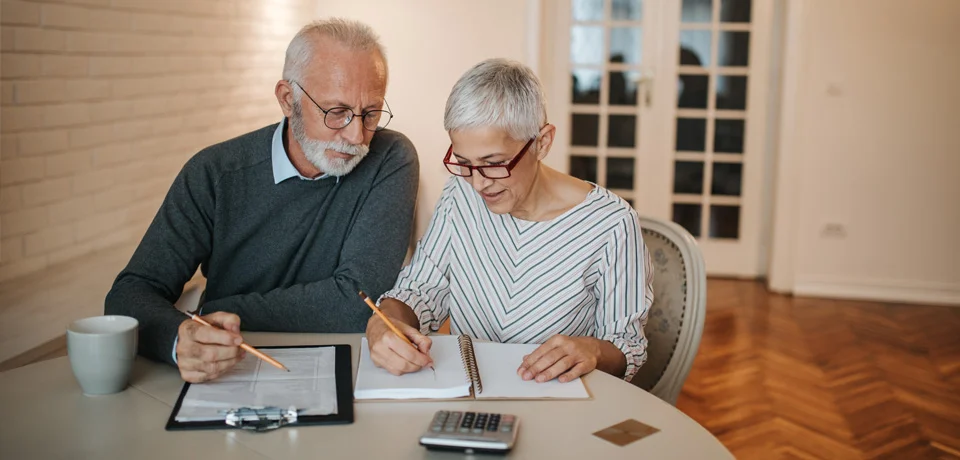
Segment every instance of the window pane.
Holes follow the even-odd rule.
[[[680,74],[678,84],[678,107],[683,108],[706,109],[709,84],[709,76],[705,75],[692,75]]]
[[[721,0],[720,22],[741,22],[748,23],[751,19],[751,0]]]
[[[702,216],[701,205],[697,204],[674,204],[672,220],[683,227],[695,237],[700,237],[700,228]]]
[[[713,173],[711,191],[712,195],[735,196],[740,196],[741,191],[742,171],[742,164],[738,163],[713,163]]]
[[[700,162],[679,161],[675,163],[674,182],[674,194],[702,194],[703,190],[704,163]]]
[[[604,48],[603,37],[603,27],[595,26],[572,26],[571,31],[570,58],[572,63],[577,64],[601,64],[603,61],[603,52]]]
[[[593,114],[572,114],[571,127],[571,145],[578,146],[598,146],[599,119],[599,115]]]
[[[706,120],[698,118],[677,118],[676,143],[676,151],[682,151],[702,152],[705,150]]]
[[[716,108],[728,110],[746,110],[747,85],[747,76],[717,76]]]
[[[584,69],[576,69],[572,71],[572,103],[577,104],[598,104],[600,98],[601,72],[598,70]]]
[[[718,55],[718,66],[724,66],[743,67],[749,65],[749,32],[719,32]]]
[[[606,188],[632,190],[634,189],[634,168],[635,160],[632,158],[607,158]]]
[[[636,116],[632,115],[610,115],[608,119],[608,147],[634,147],[636,144]]]
[[[736,120],[716,119],[715,125],[714,152],[721,153],[743,153],[744,132],[745,120]]]
[[[598,21],[603,19],[603,0],[573,0],[571,7],[572,13],[572,17],[574,21]]]
[[[682,22],[711,22],[712,18],[712,4],[711,0],[683,0],[682,5],[681,16]]]
[[[616,63],[639,64],[642,60],[642,36],[640,27],[616,27],[611,29],[610,34],[610,63]]]
[[[641,73],[633,71],[613,71],[609,73],[610,90],[609,97],[609,104],[614,105],[630,105],[635,106],[637,102],[638,81]]]
[[[711,61],[711,31],[693,30],[695,31],[680,31],[680,40],[679,64],[687,66],[699,66],[706,67],[710,65]]]
[[[588,156],[570,156],[570,174],[575,177],[595,183],[597,182],[597,158]]]
[[[611,14],[613,20],[626,20],[637,21],[642,19],[642,0],[613,0]]]
[[[739,222],[740,206],[711,205],[710,210],[710,223],[709,234],[711,238],[730,238],[734,239],[738,238],[739,232]]]

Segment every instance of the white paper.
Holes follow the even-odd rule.
[[[477,399],[495,398],[526,399],[556,398],[563,399],[586,399],[590,396],[580,378],[562,384],[556,379],[547,382],[539,383],[534,380],[524,381],[516,372],[522,362],[523,357],[533,352],[540,345],[536,344],[506,344],[474,341],[473,345],[482,382],[482,392],[476,395]]]
[[[358,399],[445,399],[469,396],[470,383],[463,366],[457,336],[432,336],[431,357],[434,361],[436,373],[428,368],[422,369],[418,372],[396,376],[375,365],[370,357],[369,346],[366,338],[362,338],[360,363],[354,396]]]
[[[335,368],[335,347],[312,347],[307,348],[273,349],[265,350],[269,355],[286,366],[290,372],[278,369],[249,353],[245,358],[226,374],[214,381],[200,384],[191,384],[175,419],[179,421],[198,421],[223,420],[227,411],[244,407],[273,406],[285,409],[291,406],[296,407],[300,415],[325,415],[338,413]]]

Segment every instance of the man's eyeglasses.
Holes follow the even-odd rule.
[[[322,108],[306,91],[297,81],[289,81],[293,84],[296,84],[319,110],[324,113],[324,123],[328,128],[336,130],[342,129],[349,125],[355,117],[359,116],[362,120],[362,124],[364,128],[370,131],[379,131],[385,128],[393,118],[389,105],[384,99],[386,110],[372,110],[358,114],[348,107],[336,107],[329,109]]]
[[[501,179],[510,177],[512,171],[529,149],[536,137],[527,142],[521,151],[508,163],[504,165],[496,165],[474,166],[457,162],[451,160],[453,153],[451,144],[443,161],[448,171],[452,174],[462,177],[470,177],[475,169],[478,172],[484,177],[491,179]]]

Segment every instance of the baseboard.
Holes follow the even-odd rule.
[[[821,277],[810,276],[797,278],[793,290],[795,296],[853,299],[877,301],[956,306],[960,306],[960,283],[948,283],[907,280],[859,279],[847,279],[832,277]]]

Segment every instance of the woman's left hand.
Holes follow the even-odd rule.
[[[563,383],[568,382],[595,369],[601,356],[600,340],[592,337],[575,337],[560,335],[555,335],[524,358],[516,373],[525,381],[533,379],[540,383],[549,381],[556,378]]]

